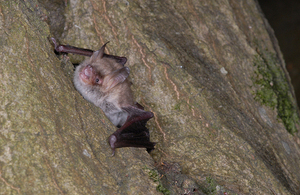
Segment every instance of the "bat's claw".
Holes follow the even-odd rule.
[[[113,157],[115,153],[115,149],[113,149],[111,157],[112,156]]]
[[[54,44],[55,48],[56,49],[58,45],[57,44],[56,39],[53,37],[50,38]]]

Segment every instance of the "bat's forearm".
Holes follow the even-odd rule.
[[[58,52],[65,53],[70,53],[86,56],[92,56],[92,55],[94,51],[89,49],[80,48],[72,46],[66,45],[58,45],[55,39],[53,38],[51,38],[51,39],[55,46],[55,50]]]
[[[56,48],[55,49],[57,52],[68,53],[76,54],[86,56],[92,56],[93,52],[92,50],[80,48],[75,47],[66,45],[60,45]]]

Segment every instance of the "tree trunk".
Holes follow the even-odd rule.
[[[285,68],[284,61],[273,32],[255,0],[149,1],[144,0],[120,1],[73,0],[61,1],[14,0],[0,2],[1,59],[0,74],[1,78],[0,143],[0,194],[226,194],[300,194],[300,162],[299,116],[293,90]],[[113,158],[106,138],[116,130],[101,110],[85,100],[72,85],[73,65],[81,62],[85,57],[73,55],[66,57],[57,57],[48,38],[54,35],[61,43],[96,50],[109,40],[107,48],[109,54],[127,57],[136,101],[155,114],[148,124],[152,141],[156,142],[156,149],[149,155],[145,149],[129,148],[118,148]]]

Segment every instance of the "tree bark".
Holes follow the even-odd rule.
[[[139,0],[128,1],[82,0],[56,1],[0,1],[1,64],[0,69],[1,82],[0,139],[0,194],[225,194],[300,194],[300,162],[299,114],[282,55],[273,32],[255,0],[225,0],[151,1]],[[145,149],[125,148],[117,149],[115,157],[111,157],[111,151],[106,138],[116,130],[102,111],[82,98],[72,85],[73,65],[81,62],[85,58],[73,55],[59,58],[55,55],[49,37],[54,35],[61,43],[96,50],[109,40],[108,54],[127,57],[136,101],[155,114],[148,124],[152,141],[157,143],[155,150],[149,155]]]

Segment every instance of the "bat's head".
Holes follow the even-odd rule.
[[[108,75],[114,71],[124,67],[124,65],[127,61],[127,57],[121,57],[105,54],[104,52],[107,42],[97,51],[93,52],[93,55],[88,59],[83,62],[77,67],[76,66],[74,81],[76,88],[80,91],[80,87],[78,89],[78,85],[79,86],[88,87],[101,87],[105,76]]]
[[[77,90],[84,96],[84,98],[94,103],[100,97],[102,93],[103,83],[104,78],[100,73],[95,67],[95,66],[89,64],[85,62],[83,62],[83,63],[76,67],[75,73],[74,76],[74,85]]]
[[[87,84],[88,85],[97,85],[101,86],[103,81],[103,77],[98,73],[97,72],[93,66],[89,65],[83,67],[81,71],[79,73],[79,77],[83,83]]]
[[[106,54],[104,52],[106,44],[105,44],[97,51],[93,52],[92,56],[84,61],[78,66],[76,68],[74,75],[74,83],[75,87],[83,96],[86,99],[98,106],[102,105],[103,101],[102,97],[105,95],[112,95],[111,101],[113,101],[120,96],[122,96],[121,100],[129,96],[117,90],[122,89],[127,90],[127,94],[131,92],[130,89],[129,81],[125,81],[129,75],[129,68],[123,66],[127,60],[125,57],[119,57]],[[123,87],[114,87],[121,83]],[[114,97],[113,94],[120,94]]]
[[[123,67],[127,61],[127,59],[126,57],[122,57],[105,54],[105,48],[108,42],[104,44],[99,50],[95,51],[89,60],[89,64],[95,67],[96,70],[102,75],[107,75],[114,71]]]

